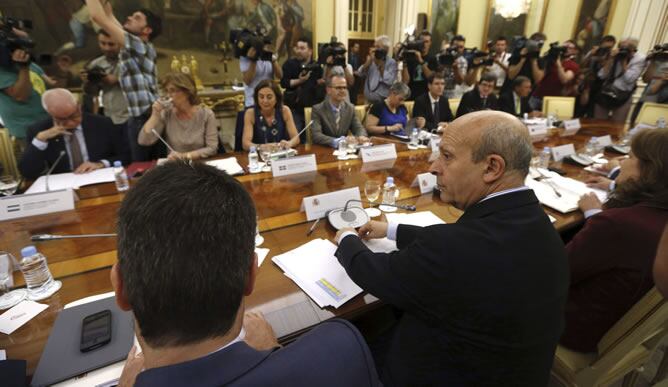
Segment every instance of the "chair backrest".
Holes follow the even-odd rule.
[[[636,120],[636,124],[642,123],[644,124],[655,125],[658,119],[662,117],[668,121],[668,104],[663,104],[648,102],[643,103],[643,104]]]
[[[575,102],[575,97],[561,97],[547,96],[543,98],[543,107],[542,112],[544,116],[549,116],[547,115],[553,114],[560,119],[569,119],[574,116]]]
[[[11,175],[18,179],[20,175],[18,170],[16,157],[14,151],[14,144],[7,128],[0,128],[0,162],[4,169],[2,173],[3,174]]]
[[[414,101],[406,101],[402,103],[406,106],[407,110],[408,117],[411,118],[412,116],[414,105]]]
[[[461,99],[459,98],[457,99],[448,99],[450,109],[452,113],[453,117],[456,116],[458,107],[460,103]]]
[[[312,108],[310,107],[305,107],[304,110],[304,117],[305,117],[304,121],[305,125],[309,125],[308,124],[311,120],[312,112]],[[312,126],[311,126],[309,127],[308,127],[305,133],[306,144],[311,145],[312,145]]]
[[[356,105],[354,106],[355,114],[359,120],[364,126],[364,122],[369,109],[369,105]]]

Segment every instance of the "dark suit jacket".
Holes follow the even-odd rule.
[[[425,129],[430,130],[437,128],[438,122],[435,122],[432,106],[429,96],[429,92],[415,98],[413,113],[413,117],[422,117],[426,119]],[[439,121],[442,122],[449,122],[453,120],[452,114],[447,97],[441,96],[438,103],[439,115]]]
[[[345,236],[335,254],[351,278],[363,289],[404,311],[394,333],[381,374],[381,380],[387,385],[413,385],[492,386],[496,385],[547,386],[554,353],[563,325],[563,310],[568,288],[568,267],[563,244],[532,190],[504,194],[476,204],[467,209],[456,223],[423,227],[400,225],[397,231],[398,251],[388,254],[371,252],[356,236]]]
[[[523,117],[524,113],[529,113],[532,111],[529,105],[529,97],[520,98],[521,111],[519,115],[516,113],[516,109],[514,96],[513,91],[510,92],[502,93],[499,98],[498,102],[498,106],[499,110],[506,112],[513,115],[517,117]]]
[[[130,162],[130,156],[129,145],[125,134],[120,127],[114,125],[108,117],[83,113],[81,126],[83,130],[89,161],[94,162],[106,159],[113,165],[114,161],[119,160],[125,165]],[[30,179],[36,179],[55,162],[61,151],[67,150],[61,135],[48,141],[48,147],[43,152],[31,144],[33,139],[39,132],[53,127],[53,122],[50,118],[36,123],[29,127],[27,133],[27,147],[19,163],[19,168],[23,176]],[[66,154],[52,173],[63,173],[73,171],[69,162],[69,158]]]
[[[471,112],[483,110],[487,109],[496,110],[498,109],[498,99],[494,93],[490,94],[487,98],[485,107],[483,107],[479,92],[477,86],[475,88],[465,93],[462,97],[459,105],[457,111],[457,117],[461,117],[463,115]]]
[[[313,106],[311,119],[313,120],[312,131],[313,143],[322,145],[331,146],[333,139],[346,136],[349,130],[355,136],[367,136],[366,131],[357,117],[353,105],[345,101],[341,104],[339,128],[337,132],[336,117],[327,98],[324,101]]]
[[[363,337],[351,324],[343,320],[334,319],[321,324],[282,349],[260,352],[241,342],[199,359],[175,365],[146,370],[140,373],[136,380],[135,387],[157,386],[251,386],[380,386],[374,363]]]
[[[566,247],[570,264],[571,280],[568,301],[566,307],[566,327],[560,342],[566,347],[581,352],[595,352],[597,344],[605,333],[636,303],[653,287],[652,267],[656,251],[664,226],[668,220],[668,210],[648,206],[644,204],[637,204],[630,207],[608,209],[589,218],[580,232],[576,234]]]

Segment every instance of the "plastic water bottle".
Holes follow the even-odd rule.
[[[666,121],[664,117],[663,116],[658,118],[656,124],[657,128],[666,128]]]
[[[129,183],[128,179],[127,174],[120,161],[115,161],[113,165],[113,169],[117,191],[121,192],[129,190]]]
[[[60,281],[55,281],[52,276],[48,267],[46,257],[37,251],[34,246],[27,246],[21,250],[22,259],[20,263],[20,268],[23,274],[28,290],[28,296],[30,300],[41,300],[49,297],[59,290],[62,285]]]
[[[394,205],[399,194],[398,189],[394,183],[394,178],[388,176],[382,190],[382,204]]]
[[[412,148],[413,147],[417,148],[419,143],[418,144],[419,138],[419,131],[417,128],[413,128],[411,133],[410,138],[409,144]]]
[[[250,172],[258,172],[260,168],[259,167],[259,157],[255,146],[251,146],[250,150],[248,155],[249,167]]]
[[[551,151],[550,147],[544,147],[539,156],[539,160],[538,167],[546,169],[549,167],[549,163],[551,158]]]

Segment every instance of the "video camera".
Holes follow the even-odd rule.
[[[600,57],[608,55],[611,51],[611,47],[600,47],[594,52],[593,56]]]
[[[668,60],[668,43],[664,43],[663,45],[655,45],[651,51],[647,54],[647,60],[666,61]]]
[[[339,66],[346,67],[346,62],[345,53],[347,52],[345,48],[339,43],[334,35],[328,43],[323,44],[320,50],[319,57],[319,62],[322,64],[334,66]],[[333,57],[333,62],[330,64],[326,63],[326,59],[330,56]]]
[[[481,51],[476,47],[472,48],[465,48],[462,56],[467,60],[469,68],[473,68],[481,66],[491,66],[494,62],[493,54],[490,54],[490,52]],[[479,58],[486,58],[477,64],[474,60]]]
[[[384,48],[376,48],[374,52],[374,55],[375,59],[380,60],[384,60],[386,59],[388,54],[388,50]]]
[[[561,46],[560,47],[559,42],[554,42],[550,44],[549,49],[545,57],[547,57],[546,58],[548,62],[552,62],[556,61],[557,58],[563,58],[567,52],[567,48],[565,46]]]
[[[86,70],[88,82],[95,84],[97,84],[101,83],[103,79],[107,74],[105,70],[101,67],[99,66],[95,66],[91,68]]]
[[[402,60],[410,61],[415,59],[415,54],[408,51],[417,51],[421,52],[424,48],[424,42],[422,39],[418,39],[415,35],[415,27],[412,25],[405,29],[405,38],[404,42],[402,42],[397,54],[398,59],[404,61]]]
[[[254,61],[260,60],[269,61],[272,61],[273,52],[264,49],[265,45],[271,44],[271,39],[266,36],[266,30],[259,24],[254,31],[247,29],[234,29],[230,31],[230,39],[233,49],[233,54],[235,58],[246,57],[250,48],[253,47],[258,55],[254,58],[247,58]]]
[[[527,50],[526,57],[530,59],[538,58],[541,50],[544,44],[544,40],[535,40],[529,39],[523,36],[517,36],[513,38],[511,46],[511,51],[512,55],[510,59],[510,64],[515,64],[519,62],[521,58],[521,50],[526,47]]]
[[[439,65],[449,67],[453,65],[455,60],[459,55],[458,49],[455,47],[450,47],[443,50],[436,55]]]
[[[7,67],[12,64],[11,55],[15,50],[20,49],[27,51],[35,47],[34,41],[30,38],[17,35],[14,31],[14,28],[23,30],[32,28],[32,22],[29,20],[23,20],[7,17],[0,17],[0,65]]]
[[[629,58],[632,54],[631,50],[627,47],[620,47],[615,57],[615,60],[625,60]]]

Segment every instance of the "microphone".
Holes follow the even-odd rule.
[[[68,235],[39,234],[32,235],[30,240],[36,242],[65,239],[86,238],[111,237],[115,237],[118,235],[114,233],[112,234],[90,234]]]
[[[45,186],[46,192],[50,192],[49,185],[49,178],[51,174],[55,168],[59,163],[66,153],[64,150],[61,150],[56,160],[51,167],[47,172],[45,178]]]
[[[314,121],[312,120],[294,137],[292,138],[298,137],[308,128],[312,125]]]
[[[175,151],[164,139],[155,129],[156,128],[152,128],[151,130],[154,135],[172,152],[176,153]]]
[[[416,206],[412,205],[406,205],[388,204],[384,204],[384,203],[381,205],[403,209],[409,211],[416,211]],[[344,213],[347,212],[348,204],[352,202],[358,202],[360,203],[374,205],[374,203],[355,199],[351,199],[346,202],[343,211]]]

